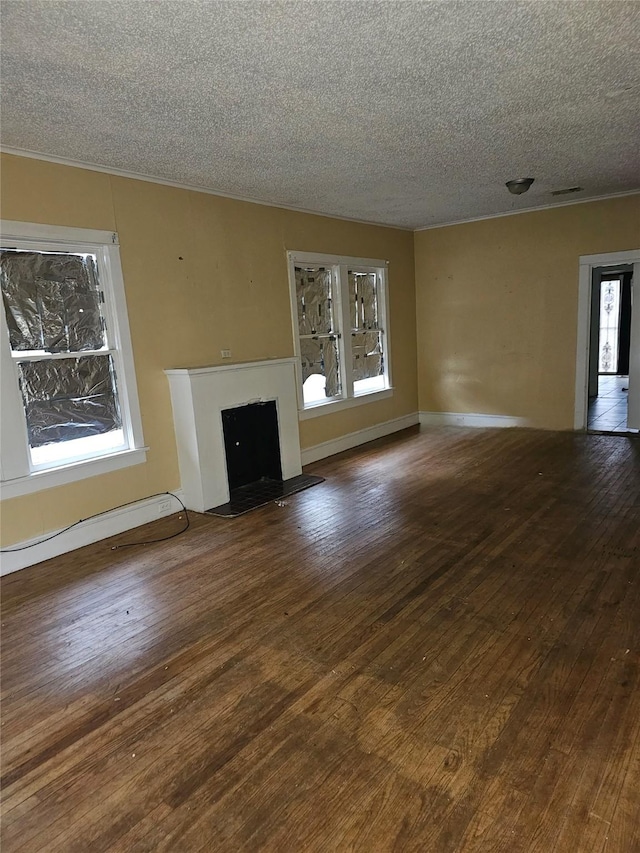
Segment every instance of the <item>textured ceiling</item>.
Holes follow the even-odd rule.
[[[640,188],[640,3],[624,1],[522,2],[500,0],[427,2],[146,2],[5,0],[2,4],[2,142],[6,146],[176,181],[242,197],[359,219],[413,228],[553,203],[551,191],[579,184],[585,191],[570,198],[592,197]],[[530,176],[537,180],[525,196],[511,196],[503,185],[507,179]]]

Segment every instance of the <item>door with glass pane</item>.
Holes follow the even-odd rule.
[[[600,288],[599,333],[598,360],[598,373],[602,375],[618,375],[618,368],[620,336],[622,283],[620,276],[601,281]]]
[[[629,429],[628,416],[632,310],[632,284],[633,264],[615,264],[607,267],[595,267],[592,274],[588,390],[588,407],[587,428],[592,431],[625,432]],[[636,398],[632,389],[631,400]]]

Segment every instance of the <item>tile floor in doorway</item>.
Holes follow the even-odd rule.
[[[628,376],[603,375],[599,376],[598,397],[589,401],[588,416],[588,429],[607,432],[627,432],[627,402]]]

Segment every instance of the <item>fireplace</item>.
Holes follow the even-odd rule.
[[[271,479],[278,469],[265,462],[262,453],[256,450],[255,430],[270,437],[265,439],[267,456],[275,450],[276,442],[279,453],[280,479],[286,481],[299,477],[302,472],[298,426],[298,405],[295,374],[295,359],[276,359],[265,361],[210,367],[170,369],[166,371],[170,387],[182,488],[187,508],[203,512],[230,502],[230,477],[234,488],[242,486],[241,479],[252,476],[251,470],[262,470],[259,479]],[[225,432],[232,433],[235,426],[240,428],[241,437],[232,439],[230,451],[225,445]],[[257,469],[250,469],[255,462]]]
[[[282,481],[276,401],[265,401],[246,405],[222,411],[222,419],[229,492],[262,480]]]

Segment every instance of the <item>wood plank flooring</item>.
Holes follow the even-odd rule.
[[[415,429],[306,468],[328,479],[319,486],[233,520],[194,515],[190,531],[164,544],[112,551],[111,545],[171,532],[183,523],[175,516],[7,577],[2,584],[2,852],[283,851],[419,851],[423,853],[640,853],[640,440],[624,437],[512,430]]]

